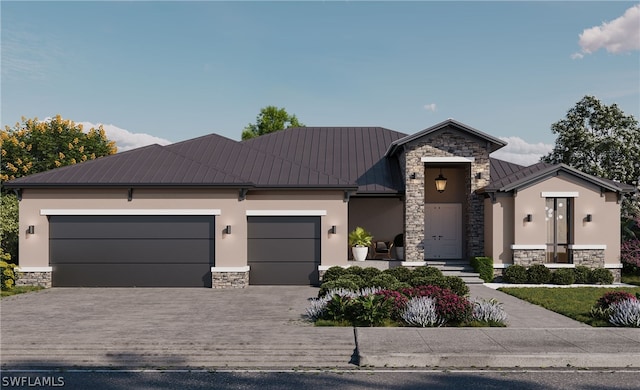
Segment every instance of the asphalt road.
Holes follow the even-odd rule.
[[[582,389],[586,390],[605,389],[638,389],[640,370],[600,370],[596,371],[578,370],[547,370],[533,371],[499,370],[412,371],[408,370],[328,370],[280,371],[256,370],[252,371],[220,371],[216,372],[198,371],[193,372],[181,371],[81,371],[3,372],[0,387],[9,389],[18,388],[55,389],[55,388],[108,390],[117,389],[157,390],[172,389],[257,389],[263,390],[276,389],[381,389],[398,390],[421,389],[523,389]],[[37,386],[46,383],[50,386]]]

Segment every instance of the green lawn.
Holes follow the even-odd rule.
[[[13,295],[25,293],[42,290],[43,288],[44,287],[32,286],[18,286],[20,287],[15,287],[10,290],[2,290],[1,293],[1,297],[5,297]]]
[[[640,275],[626,274],[622,274],[622,275],[621,279],[622,283],[631,284],[640,286]]]
[[[540,287],[514,288],[509,287],[498,289],[501,291],[571,318],[592,326],[612,326],[605,321],[593,318],[590,314],[590,309],[602,295],[609,291],[626,291],[633,294],[640,293],[640,287],[618,288],[583,287],[567,288],[548,288]]]

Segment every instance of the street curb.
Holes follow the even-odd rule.
[[[444,367],[467,368],[471,367],[510,368],[545,368],[550,367],[609,368],[640,368],[640,362],[636,353],[603,353],[599,354],[577,353],[514,354],[435,354],[393,353],[381,355],[366,354],[358,354],[358,362],[361,367]]]

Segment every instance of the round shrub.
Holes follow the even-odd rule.
[[[345,268],[338,266],[333,266],[328,269],[327,270],[323,276],[322,281],[325,282],[332,281],[337,279],[341,276],[346,274],[346,268]]]
[[[444,276],[436,276],[426,277],[428,276],[413,275],[409,283],[412,287],[427,286],[437,286],[443,288],[447,288],[447,282]]]
[[[398,280],[394,276],[387,274],[381,273],[370,280],[369,287],[380,287],[384,289],[394,289],[398,283]]]
[[[412,275],[412,271],[408,268],[402,266],[389,269],[383,271],[384,274],[389,274],[393,276],[399,281],[408,283],[410,280]]]
[[[343,278],[338,278],[338,279],[331,281],[323,283],[320,288],[318,295],[320,298],[327,294],[331,290],[340,288],[352,291],[358,291],[360,288],[360,286],[352,280]]]
[[[506,283],[521,284],[527,283],[528,278],[527,277],[527,271],[525,267],[520,265],[511,265],[504,270],[503,279]]]
[[[552,273],[552,283],[559,285],[572,285],[575,281],[575,274],[574,270],[570,269],[559,269]]]
[[[345,273],[349,275],[353,275],[362,276],[364,270],[362,267],[358,266],[351,266],[347,268]]]
[[[552,274],[550,269],[545,266],[541,264],[536,264],[529,267],[526,272],[527,274],[527,279],[528,283],[535,284],[543,284],[551,282]]]
[[[586,284],[590,283],[591,275],[591,269],[585,266],[579,265],[574,268],[575,282],[577,284]]]
[[[456,294],[460,296],[465,296],[469,294],[469,289],[468,287],[462,278],[455,276],[444,276],[446,284],[445,288],[448,288]]]
[[[602,268],[596,268],[591,270],[590,277],[590,283],[597,284],[612,284],[614,279],[613,275],[608,269]]]
[[[371,280],[382,273],[382,271],[376,268],[372,267],[366,267],[368,268],[364,268],[359,276],[363,279],[366,285],[369,285]]]
[[[429,277],[441,277],[443,276],[442,272],[438,269],[434,267],[426,266],[420,266],[413,269],[412,273],[412,277],[418,276]]]

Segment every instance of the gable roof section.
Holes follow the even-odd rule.
[[[428,128],[395,141],[391,143],[386,153],[387,156],[392,156],[398,151],[401,146],[415,140],[437,132],[451,126],[467,134],[480,139],[489,143],[490,147],[489,153],[493,152],[505,146],[506,142],[485,133],[481,131],[464,124],[453,119],[448,119]]]
[[[614,181],[593,176],[564,164],[550,164],[542,162],[523,168],[503,177],[495,179],[492,176],[492,181],[480,192],[507,192],[522,189],[562,173],[584,180],[607,190],[615,192],[631,192],[636,191],[634,187],[623,183],[619,183]]]
[[[8,187],[16,188],[56,186],[110,186],[201,185],[232,186],[236,187],[252,185],[240,177],[225,171],[213,168],[184,157],[159,145],[152,145],[104,157],[74,165],[67,166],[19,178],[4,184]]]
[[[280,156],[301,165],[339,178],[350,183],[357,183],[359,194],[384,194],[397,193],[403,190],[404,186],[399,165],[395,158],[385,158],[385,152],[389,144],[406,136],[406,134],[379,127],[305,127],[303,128],[291,128],[243,141],[242,144],[270,155]]]

